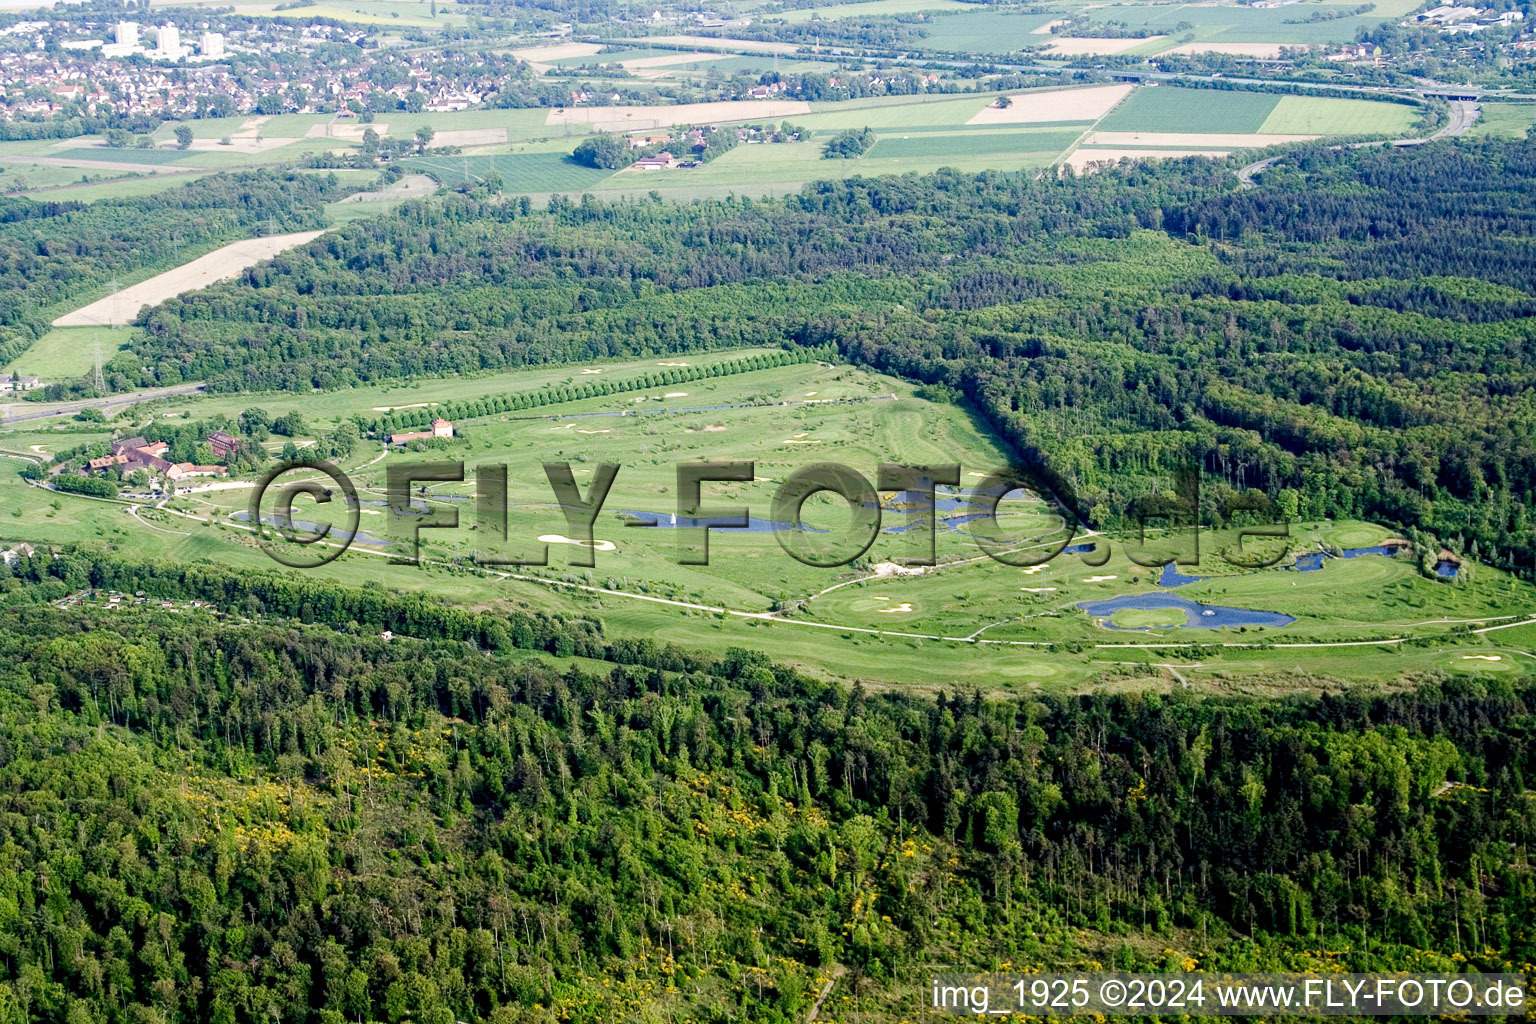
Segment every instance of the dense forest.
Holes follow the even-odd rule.
[[[926,965],[1164,969],[1528,970],[1533,950],[1529,853],[1536,817],[1522,780],[1536,769],[1536,693],[1465,679],[1422,678],[1411,692],[1269,701],[1127,695],[992,702],[971,694],[874,694],[807,679],[747,651],[701,652],[605,637],[599,623],[521,613],[467,612],[424,597],[349,590],[309,578],[124,562],[104,552],[70,551],[0,570],[0,1022],[190,1022],[802,1020],[821,983],[841,969],[835,1018],[879,1020],[909,1009]]]
[[[199,246],[262,234],[323,227],[322,203],[337,197],[340,186],[332,176],[257,171],[214,175],[151,195],[93,204],[13,198],[0,199],[0,365],[24,354],[26,348],[49,327],[44,313],[60,303],[106,285],[113,277],[174,266]]]
[[[745,345],[835,346],[843,358],[962,394],[1022,456],[1051,465],[1070,486],[1085,521],[1117,527],[1134,497],[1180,466],[1195,464],[1230,489],[1261,488],[1306,518],[1366,516],[1426,531],[1453,548],[1529,575],[1536,564],[1536,407],[1531,406],[1536,269],[1527,241],[1536,222],[1536,145],[1526,141],[1442,144],[1406,150],[1307,151],[1269,171],[1261,188],[1238,189],[1229,168],[1204,160],[1128,166],[1083,178],[953,174],[816,183],[788,200],[728,199],[680,206],[650,199],[553,201],[545,212],[480,192],[403,205],[394,215],[351,224],[230,284],[183,296],[145,313],[135,346],[111,364],[122,387],[206,379],[215,389],[336,388],[363,381]]]

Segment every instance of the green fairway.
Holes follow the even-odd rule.
[[[1419,108],[1412,105],[1325,97],[1283,96],[1257,131],[1267,134],[1368,135],[1374,134],[1399,136],[1407,132],[1419,118]]]
[[[995,690],[1081,689],[1115,663],[1157,664],[1168,647],[1202,643],[1199,666],[1179,670],[1199,685],[1262,680],[1298,666],[1326,675],[1385,680],[1413,668],[1461,673],[1526,671],[1522,629],[1456,638],[1448,632],[1457,623],[1494,625],[1536,605],[1533,589],[1485,565],[1463,585],[1425,580],[1409,560],[1377,556],[1330,560],[1318,571],[1240,569],[1221,558],[1233,536],[1206,531],[1200,565],[1180,570],[1203,579],[1174,589],[1156,586],[1160,570],[1136,564],[1124,539],[1079,537],[1078,543],[1110,545],[1108,560],[1069,551],[1039,566],[1004,565],[981,553],[967,519],[977,506],[966,500],[941,506],[936,569],[905,575],[882,565],[922,551],[921,534],[883,530],[863,558],[843,568],[814,568],[789,558],[770,530],[713,532],[708,566],[678,564],[679,530],[628,528],[629,512],[664,515],[675,507],[675,466],[686,460],[749,459],[756,465],[754,482],[706,484],[707,504],[745,507],[767,518],[772,494],[789,474],[815,461],[836,461],[872,477],[879,462],[961,463],[965,490],[1005,459],[1001,448],[964,408],[918,400],[905,382],[844,366],[804,364],[672,384],[660,383],[664,369],[731,357],[721,354],[529,369],[500,375],[312,395],[219,395],[172,400],[133,413],[123,432],[149,417],[231,415],[255,405],[274,415],[297,410],[317,434],[353,413],[375,418],[394,408],[431,410],[434,403],[601,380],[619,386],[615,393],[524,412],[457,419],[458,439],[439,452],[380,455],[372,441],[359,447],[345,465],[362,492],[361,531],[382,542],[392,535],[380,503],[387,468],[427,458],[465,461],[466,481],[429,484],[430,504],[459,512],[458,529],[421,531],[422,568],[395,567],[365,542],[320,573],[349,583],[424,590],[473,605],[502,604],[601,616],[619,635],[644,635],[693,647],[747,644],[815,673],[934,687],[962,682]],[[267,564],[239,520],[250,492],[222,484],[131,515],[122,505],[39,491],[7,477],[16,534],[39,541],[95,536],[158,558],[208,557],[254,567]],[[570,567],[570,527],[553,504],[540,461],[569,461],[584,492],[599,461],[622,466],[596,524],[595,568]],[[1122,608],[1107,629],[1077,607],[1080,602],[1149,593],[1169,594],[1200,604],[1283,613],[1296,619],[1290,626],[1213,629],[1176,608]],[[1037,502],[1014,496],[1000,505],[1000,533],[1031,559],[1064,543],[1061,520]],[[474,466],[508,466],[508,541],[486,533],[469,498],[477,492]],[[1294,527],[1292,550],[1372,546],[1391,534],[1367,523],[1319,523]],[[0,433],[0,449],[22,455],[58,450],[99,435],[34,429]],[[803,515],[812,528],[842,531],[848,515],[840,502],[811,502]],[[548,566],[467,568],[475,553],[526,560],[548,547]],[[884,528],[912,523],[888,493],[882,500]],[[1141,559],[1156,561],[1185,543],[1156,539]],[[1395,642],[1414,635],[1432,639],[1427,648]]]
[[[1138,88],[1098,123],[1097,128],[1106,131],[1178,132],[1189,133],[1258,133],[1275,108],[1281,97],[1263,93],[1221,90],[1201,90],[1159,86]]]

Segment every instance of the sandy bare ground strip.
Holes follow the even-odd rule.
[[[574,125],[588,125],[607,130],[643,129],[684,124],[703,124],[760,119],[769,120],[810,114],[810,105],[803,101],[746,100],[742,101],[723,101],[665,106],[573,107],[551,110],[546,120],[547,126]]]
[[[970,125],[987,125],[1078,121],[1095,121],[1106,113],[1130,93],[1134,86],[1126,84],[1065,90],[1016,94],[1010,97],[1011,105],[1005,109],[990,105],[966,121]]]
[[[1150,150],[1125,148],[1117,149],[1088,149],[1080,148],[1072,153],[1065,162],[1081,173],[1088,165],[1103,162],[1117,163],[1121,158],[1142,159],[1168,159],[1192,156],[1213,157],[1224,157],[1230,154],[1228,150]]]
[[[665,55],[621,61],[621,66],[628,70],[642,70],[667,67],[680,64],[727,59],[731,55],[720,53],[697,53],[673,53]]]
[[[436,131],[429,146],[449,146],[468,147],[503,144],[507,142],[507,133],[505,127]]]
[[[531,63],[545,63],[562,59],[595,55],[602,52],[602,45],[575,42],[531,47],[513,50],[513,56]]]
[[[1269,59],[1278,58],[1282,48],[1299,48],[1299,44],[1219,42],[1195,42],[1176,46],[1164,54],[1185,54],[1212,53]]]
[[[388,134],[389,125],[385,123],[364,123],[347,121],[311,125],[306,133],[306,138],[329,138],[355,140],[360,140],[366,131],[371,128],[382,138]]]
[[[717,38],[706,36],[679,34],[650,37],[650,42],[674,45],[693,46],[722,49],[745,52],[786,54],[795,52],[798,48],[795,44],[725,38]],[[643,44],[647,39],[631,40]]]
[[[1050,34],[1053,28],[1066,23],[1067,19],[1055,19],[1032,30],[1031,34]]]
[[[1070,56],[1112,55],[1121,53],[1146,43],[1165,38],[1165,36],[1160,35],[1143,38],[1111,38],[1073,37],[1059,38],[1048,47],[1049,53]]]
[[[1320,136],[1300,134],[1188,133],[1120,131],[1097,131],[1090,134],[1083,144],[1087,146],[1210,148],[1214,147],[1249,148],[1312,140]]]
[[[202,288],[213,283],[235,277],[245,269],[286,250],[308,242],[321,235],[324,231],[308,231],[234,242],[176,268],[129,287],[53,320],[53,326],[100,326],[125,322],[135,316],[142,307],[157,304],[182,293]]]
[[[231,136],[228,146],[216,139],[208,139],[194,140],[188,148],[194,151],[218,151],[248,153],[258,153],[278,148],[302,141],[297,137],[282,137],[262,138]]]

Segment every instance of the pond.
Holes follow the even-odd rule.
[[[1093,618],[1102,620],[1109,628],[1145,630],[1149,627],[1121,627],[1108,620],[1117,612],[1129,609],[1147,610],[1164,609],[1178,609],[1185,613],[1187,621],[1177,628],[1192,627],[1214,629],[1244,627],[1281,627],[1289,625],[1295,621],[1294,617],[1280,613],[1214,605],[1206,605],[1168,594],[1151,593],[1138,595],[1126,595],[1106,600],[1082,602],[1076,605]]]

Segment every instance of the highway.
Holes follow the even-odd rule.
[[[0,405],[0,425],[6,426],[21,422],[77,413],[88,408],[100,409],[109,417],[122,409],[163,398],[200,393],[207,387],[200,382],[169,387],[152,389],[103,397],[62,402],[42,403],[25,402]]]

